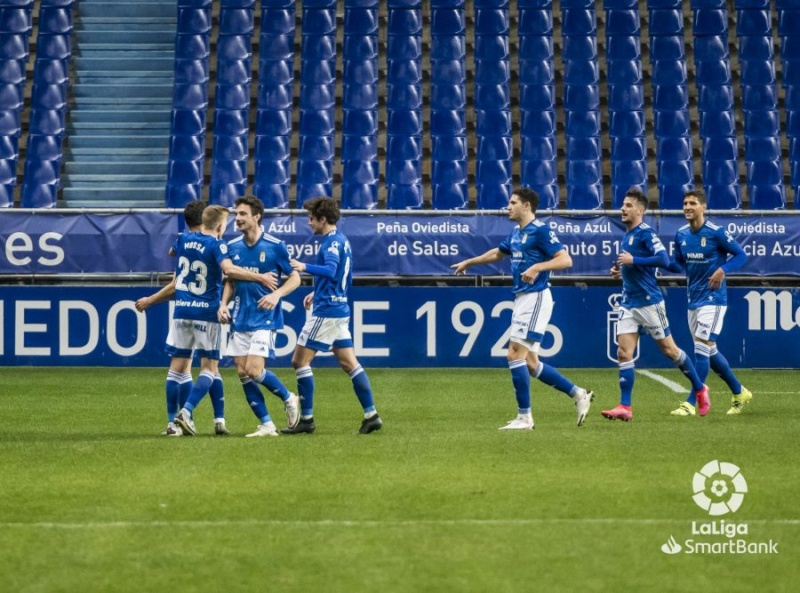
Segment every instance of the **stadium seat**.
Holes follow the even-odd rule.
[[[213,157],[218,160],[235,160],[246,159],[248,155],[247,137],[215,135],[213,137]]]
[[[647,156],[646,139],[643,137],[611,137],[611,161],[639,161],[646,160]]]
[[[388,110],[416,110],[421,108],[422,103],[421,90],[420,85],[396,84],[387,84],[387,97],[386,104]],[[463,92],[460,93],[463,100]],[[445,91],[441,91],[443,95]]]
[[[478,138],[477,157],[478,160],[508,160],[512,158],[513,154],[513,143],[511,137],[495,136],[484,136]],[[466,144],[464,147],[464,158],[466,158]]]
[[[580,60],[584,61],[595,60],[598,54],[596,37],[579,35],[577,36],[565,36],[563,39],[562,58],[565,60]],[[531,48],[532,42],[528,40],[526,50],[523,54],[522,39],[520,45],[520,56],[542,56],[543,52],[538,52],[534,50],[537,48]],[[540,39],[548,39],[551,45],[549,53],[544,53],[544,56],[553,57],[552,46],[552,39],[543,37]],[[623,37],[615,40],[614,45],[620,45],[628,47],[623,43]],[[611,39],[608,43],[607,55],[612,55],[611,44]],[[614,53],[627,53],[622,49],[617,49]],[[530,37],[536,39],[535,35]],[[630,38],[624,38],[626,40]]]
[[[207,82],[209,79],[209,59],[176,59],[174,62],[174,83],[179,84],[198,84]],[[51,61],[57,64],[58,61]],[[55,83],[61,81],[51,81]]]
[[[568,185],[577,186],[587,186],[602,183],[601,160],[586,160],[584,161],[567,161],[566,166],[566,181]]]
[[[291,153],[290,146],[290,136],[257,136],[255,140],[255,151],[256,159],[265,161],[269,160],[280,161],[284,161],[289,159]]]
[[[377,139],[375,136],[347,135],[343,135],[342,139],[341,154],[342,161],[357,160],[371,160],[377,157]]]
[[[297,167],[297,183],[305,185],[324,184],[330,184],[332,177],[332,162],[325,160],[305,160],[299,159]]]
[[[736,134],[734,112],[730,111],[700,111],[700,135],[704,137],[707,136],[733,136]]]
[[[779,137],[780,133],[780,116],[777,110],[754,110],[752,111],[746,111],[744,115],[745,125],[745,137]]]
[[[12,185],[16,183],[16,169],[17,161],[14,159],[6,160],[8,159],[0,159],[0,185],[6,186],[7,185]]]
[[[609,135],[613,137],[635,137],[644,135],[645,127],[644,111],[617,111],[610,113]]]
[[[71,47],[70,36],[65,34],[40,34],[37,38],[37,48],[36,53],[37,59],[48,59],[63,60],[71,57]]]
[[[733,93],[730,85],[703,85],[699,87],[698,110],[703,111],[724,111],[732,109],[733,105]]]
[[[210,42],[209,35],[207,32],[198,34],[177,34],[175,46],[175,59],[184,60],[208,59],[210,51]]]
[[[770,161],[758,160],[760,161],[748,162],[746,164],[748,185],[758,186],[771,185],[780,185],[783,181],[782,161],[778,160]]]
[[[377,37],[373,35],[351,35],[345,34],[343,49],[343,58],[345,62],[350,61],[372,60],[378,58],[378,44]]]
[[[389,35],[387,41],[387,62],[398,59],[405,60],[413,60],[420,59],[422,54],[421,49],[421,40],[417,37],[402,35]],[[453,59],[446,56],[445,59]]]
[[[26,208],[47,208],[55,206],[57,201],[58,184],[24,183],[22,188],[21,203],[21,207]]]
[[[603,190],[601,184],[589,185],[571,185],[567,184],[567,208],[575,210],[589,210],[602,208],[603,204]]]
[[[553,14],[552,10],[533,8],[524,8],[520,7],[518,11],[518,32],[521,37],[527,35],[551,35],[553,31]]]
[[[0,54],[4,59],[11,60],[26,60],[28,56],[28,43],[29,39],[27,34],[10,34],[0,32]]]
[[[681,7],[676,9],[653,9],[649,10],[649,31],[651,36],[675,36],[683,34],[683,12]]]
[[[564,84],[587,85],[599,84],[599,64],[595,61],[583,61],[574,60],[565,62],[564,67]]]
[[[422,157],[422,143],[420,137],[408,136],[388,136],[386,154],[388,160],[396,161],[407,160],[416,160]]]
[[[266,208],[283,208],[287,207],[289,203],[288,198],[288,185],[280,184],[262,184],[254,183],[253,193],[260,199]]]
[[[465,136],[433,136],[431,139],[432,146],[431,155],[432,160],[463,160],[467,159],[467,144]],[[421,155],[421,142],[417,140],[416,145],[417,149],[416,156],[406,157],[398,157],[401,158],[419,158]],[[487,139],[479,137],[478,140],[480,154],[480,149],[481,143]],[[502,138],[491,138],[491,140],[505,140]],[[389,142],[393,141],[390,137]]]
[[[642,80],[642,68],[641,61],[637,59],[635,60],[607,60],[607,80],[609,85],[618,85],[616,84],[628,85],[639,84]]]
[[[507,83],[510,79],[509,68],[509,64],[508,60],[493,60],[485,59],[479,60],[475,59],[475,75],[474,79],[476,84],[498,84]]]
[[[0,208],[4,208],[12,206],[14,202],[14,189],[16,185],[16,180],[14,180],[14,183],[8,183],[0,184]]]
[[[714,185],[728,185],[736,183],[738,180],[737,164],[735,160],[729,160],[723,161],[705,161],[702,166],[703,178],[705,184]]]
[[[785,187],[782,183],[773,185],[753,185],[748,188],[751,209],[786,209]]]
[[[466,161],[431,161],[431,183],[435,185],[445,185],[466,183],[467,179],[467,165]]]
[[[214,133],[222,135],[235,136],[246,135],[249,131],[249,114],[248,109],[224,109],[218,106],[214,111]],[[189,133],[201,133],[204,128],[197,132],[186,132]]]
[[[661,185],[670,186],[681,186],[692,183],[693,179],[693,168],[691,160],[659,160],[657,163],[657,179]]]
[[[770,15],[769,5],[767,5],[767,10],[756,10],[751,8],[736,11],[736,30],[737,36],[772,36],[772,25]]]
[[[556,161],[542,161],[538,160],[534,161],[529,161],[523,160],[520,164],[520,170],[521,178],[525,185],[549,185],[557,183]],[[567,165],[568,169],[573,162],[568,161]]]
[[[243,85],[248,84],[251,80],[251,62],[249,58],[242,60],[218,60],[217,65],[217,81],[218,89],[220,84],[227,85]]]
[[[29,121],[29,130],[31,134],[35,134],[58,135],[63,134],[65,126],[65,115],[64,110],[50,109],[40,109],[36,108],[30,110]],[[19,131],[19,113],[17,112],[17,126],[16,130]],[[5,117],[0,117],[0,122],[4,121]],[[4,131],[0,133],[9,134]]]
[[[745,136],[745,153],[747,161],[776,161],[781,159],[781,154],[780,139],[778,135],[769,137],[761,137]],[[790,141],[789,160],[797,160],[796,156],[798,153],[791,152],[794,146],[793,141]]]
[[[39,11],[38,18],[38,23],[39,33],[66,34],[70,34],[73,29],[72,6],[66,7],[54,6],[50,6],[42,4]],[[29,29],[31,24],[28,24]]]
[[[422,14],[420,8],[389,8],[388,13],[388,26],[387,31],[388,35],[412,36],[420,34],[422,30]]]
[[[12,137],[0,135],[0,159],[17,159],[19,155],[18,145],[19,147],[19,137],[15,136]],[[47,158],[43,155],[40,155],[31,144],[32,139],[39,138],[42,136],[40,135],[30,134],[28,142],[28,153],[33,154],[38,158]]]
[[[637,60],[641,58],[641,45],[639,36],[626,36],[619,35],[607,37],[606,60]]]
[[[458,110],[448,110],[439,109],[435,110],[431,110],[430,121],[430,136],[460,135],[464,135],[466,127],[465,116],[465,112]],[[413,123],[418,123],[416,134],[421,134],[421,126],[420,117],[415,117],[406,128],[411,135],[414,128]],[[392,115],[390,112],[389,117],[389,123],[392,124]]]
[[[375,134],[378,128],[377,115],[374,111],[353,110],[343,109],[343,117],[342,130],[344,134],[348,134],[362,136],[369,136]],[[421,129],[418,116],[417,116],[415,131],[411,134],[417,134],[421,133]],[[387,133],[403,133],[401,132],[393,131],[391,125],[387,125]],[[389,121],[392,122],[392,115],[390,111],[389,116]]]
[[[166,189],[166,197],[167,207],[174,208],[182,208],[191,201],[202,199],[202,189],[200,185],[177,185],[168,183]]]
[[[774,45],[771,36],[756,36],[752,37],[748,36],[738,38],[739,52],[739,57],[741,61],[756,60],[770,60],[774,58]],[[781,47],[784,59],[791,57],[791,49],[787,55],[787,48],[785,42]]]
[[[256,156],[255,167],[254,184],[263,186],[288,184],[291,179],[288,160],[275,160],[267,159],[261,160]]]
[[[507,207],[512,191],[510,183],[482,183],[478,182],[477,189],[476,205],[478,209],[484,210],[491,209],[499,209]],[[541,197],[540,199],[540,207],[542,207]]]
[[[420,183],[421,179],[420,160],[396,160],[388,159],[386,162],[386,183],[393,185],[414,185]]]
[[[352,160],[354,161],[343,161],[342,184],[377,184],[379,177],[379,165],[377,161]]]
[[[3,5],[0,9],[0,33],[10,33],[14,34],[23,33],[30,33],[32,26],[32,7],[16,7]]]
[[[39,185],[57,185],[60,177],[60,160],[40,160],[31,158],[27,158],[25,163],[24,174],[24,186]]]
[[[24,89],[22,85],[10,84],[0,85],[0,110],[15,110],[20,108],[23,103],[23,93]]]
[[[62,154],[62,136],[58,135],[44,135],[31,133],[28,138],[27,147],[27,158],[31,159],[46,160],[57,160],[61,158]],[[14,148],[18,147],[16,138],[13,143]],[[7,147],[5,141],[2,144],[4,151]]]
[[[683,185],[658,185],[659,199],[659,207],[663,209],[682,209],[683,199],[686,192],[695,187],[694,182]]]
[[[634,185],[644,185],[647,181],[647,161],[612,161],[611,165],[611,180],[613,185],[626,185],[630,187]]]
[[[378,29],[378,19],[377,2],[371,7],[365,4],[363,8],[359,6],[353,6],[351,2],[345,5],[344,16],[344,23],[345,33],[377,33]]]
[[[608,86],[608,110],[614,111],[642,110],[644,106],[643,88],[641,84],[625,85],[616,84]]]
[[[25,63],[19,60],[8,60],[0,58],[0,84],[13,84],[17,85],[23,83],[26,77],[25,70]]]
[[[254,26],[254,11],[252,6],[245,8],[238,8],[226,7],[224,3],[219,13],[219,30],[220,34],[233,35],[249,35],[253,32]]]
[[[300,89],[300,104],[303,109],[312,110],[327,110],[332,109],[335,105],[335,89],[333,84],[310,84],[302,83]]]
[[[696,61],[704,61],[723,60],[729,57],[728,39],[727,35],[716,35],[695,37],[693,41],[694,49],[694,56]]]
[[[211,31],[211,14],[209,8],[203,7],[179,6],[177,14],[177,32],[185,34],[196,33],[194,34],[207,33]]]
[[[238,85],[232,84],[227,84],[218,80],[215,97],[215,109],[230,110],[247,110],[250,104],[250,82]]]
[[[738,143],[736,137],[708,137],[703,139],[702,144],[702,157],[703,161],[712,161],[717,160],[728,161],[732,161],[736,159],[738,154]]]
[[[509,107],[510,103],[509,93],[510,89],[508,83],[498,84],[476,84],[473,97],[475,109],[487,110],[492,109],[503,110]],[[526,108],[521,99],[520,104],[521,108]],[[547,96],[539,97],[546,102]]]
[[[504,36],[476,36],[474,47],[474,57],[475,61],[490,60],[506,60],[509,56],[508,38]],[[458,59],[463,58],[465,54],[463,38],[453,37],[461,42],[459,43],[448,41],[444,37],[432,39],[431,59]],[[545,47],[534,55],[552,55],[552,40],[541,38],[545,43],[539,45]],[[433,45],[439,46],[435,55],[433,51]]]
[[[564,36],[579,35],[596,35],[596,18],[594,9],[589,9],[565,8],[562,4],[562,33]]]
[[[475,179],[477,184],[507,184],[511,182],[512,170],[511,160],[478,160],[476,163],[476,170]]]
[[[727,36],[728,28],[728,19],[727,10],[723,9],[701,8],[693,9],[693,30],[695,36]]]
[[[330,60],[317,60],[301,59],[300,80],[304,86],[329,85],[335,82],[335,64]]]
[[[377,59],[368,58],[357,60],[345,60],[344,65],[343,80],[344,84],[367,85],[375,84],[378,80],[377,67]],[[395,75],[390,77],[393,81],[410,83],[417,82],[421,80],[418,67],[414,67],[408,78],[404,80],[399,76]],[[407,73],[413,68],[408,68],[404,71]],[[409,63],[416,66],[416,62]]]
[[[335,118],[333,109],[323,110],[311,110],[301,109],[299,120],[299,131],[301,135],[307,135],[326,136],[334,133],[335,129]]]
[[[314,7],[309,7],[305,4],[302,10],[302,34],[305,36],[328,36],[336,33],[336,8],[331,9]]]
[[[416,85],[422,82],[421,65],[420,60],[414,59],[404,60],[389,60],[386,81],[392,84]]]
[[[185,110],[204,110],[208,103],[208,85],[204,83],[202,84],[175,84],[173,90],[173,108]]]
[[[7,136],[19,135],[21,127],[20,124],[20,111],[15,109],[13,110],[6,110],[0,111],[0,135]],[[31,129],[32,133],[35,130]],[[38,133],[42,133],[40,130]]]
[[[545,59],[520,59],[518,73],[520,85],[548,85],[553,84],[555,80],[554,71],[554,64],[551,58]]]
[[[213,159],[211,165],[211,183],[212,187],[216,185],[225,186],[234,184],[239,185],[245,185],[247,180],[247,164],[246,160],[219,160]]]
[[[640,30],[640,21],[638,8],[635,10],[623,10],[617,9],[609,10],[606,3],[606,20],[605,25],[606,29],[606,33],[609,37],[614,36],[635,36],[639,34]]]
[[[673,111],[689,109],[688,89],[686,85],[673,85],[653,85],[653,106],[655,110]]]
[[[281,136],[291,134],[292,127],[291,114],[291,110],[258,109],[256,116],[256,135],[271,136]]]
[[[390,209],[418,209],[422,207],[423,201],[423,193],[420,184],[411,184],[407,185],[401,184],[391,184],[387,183],[387,207]]]
[[[745,111],[754,110],[773,110],[777,109],[777,90],[775,85],[755,85],[751,86],[741,86],[742,96],[742,107]]]
[[[378,187],[376,183],[363,184],[351,183],[342,183],[342,190],[341,207],[344,209],[375,209],[377,205],[377,193]]]
[[[56,84],[34,83],[31,95],[31,101],[32,105],[38,108],[61,110],[65,108],[67,101],[67,89],[65,84]]]
[[[329,160],[334,158],[334,147],[333,136],[317,136],[305,135],[300,137],[298,155],[301,160]]]
[[[507,10],[487,8],[481,8],[476,6],[474,12],[474,29],[476,36],[499,35],[507,34],[509,29],[509,18]]]
[[[432,36],[443,35],[456,35],[465,33],[465,25],[464,10],[457,8],[450,8],[436,7],[435,5],[431,7],[430,18],[430,31]]]
[[[600,113],[597,111],[567,111],[565,115],[565,128],[567,136],[575,136],[592,137],[599,136],[601,128],[600,119]],[[555,133],[555,114],[551,112],[544,112],[540,114],[529,114],[535,116],[531,118],[533,124],[542,124],[537,126],[531,125],[530,132],[526,127],[526,114],[523,114],[522,121],[522,134],[537,136],[546,136]],[[540,133],[537,133],[539,129],[544,131]]]
[[[729,85],[732,81],[730,66],[729,60],[698,60],[695,64],[695,74],[698,85]]]
[[[498,135],[503,136],[510,135],[511,131],[511,114],[508,110],[486,109],[488,110],[475,109],[476,133],[480,136]],[[520,92],[522,95],[523,91],[521,88]]]
[[[599,89],[599,85],[565,85],[564,88],[565,97],[564,102],[564,108],[568,110],[598,110],[600,104]],[[554,109],[554,101],[549,104],[542,105],[541,109]],[[519,105],[532,109],[536,108],[528,104],[523,104],[522,98]]]
[[[685,60],[660,60],[652,62],[651,72],[652,84],[656,86],[667,85],[682,85],[686,83],[687,79],[687,72]]]
[[[559,207],[559,186],[556,184],[549,185],[531,186],[531,188],[539,195],[539,209],[555,209]],[[509,194],[503,207],[505,207],[510,196]]]
[[[740,189],[738,184],[724,185],[711,185],[704,180],[704,190],[706,194],[709,209],[741,209]]]
[[[320,36],[303,35],[301,42],[301,55],[303,59],[316,60],[335,60],[337,55],[336,44],[336,40],[334,35]]]
[[[692,157],[692,141],[690,137],[658,137],[656,140],[656,153],[657,161],[689,161]],[[715,141],[720,140],[715,138]]]
[[[744,85],[769,85],[776,82],[776,78],[774,60],[753,60],[740,60],[741,72],[741,83]]]
[[[468,191],[466,183],[447,183],[445,184],[434,184],[432,187],[432,208],[441,210],[465,209],[468,205]]]
[[[430,93],[430,104],[431,110],[460,110],[466,107],[466,84],[440,84],[432,83]],[[416,96],[419,102],[416,106],[412,103],[404,104],[394,104],[394,108],[399,108],[416,109],[421,107],[422,101],[421,94]],[[485,109],[486,105],[481,102],[480,107]]]
[[[260,25],[260,31],[262,36],[282,35],[288,35],[294,33],[296,26],[296,14],[293,1],[289,6],[292,8],[268,6],[266,2],[262,2]]]
[[[596,160],[602,158],[601,141],[599,137],[568,137],[566,139],[566,156],[569,161]],[[526,140],[523,137],[523,156],[526,154],[524,149]]]
[[[681,60],[685,58],[685,43],[682,35],[671,35],[667,36],[650,36],[650,56],[651,62],[666,60]]]
[[[168,165],[168,182],[174,184],[197,184],[202,183],[203,177],[203,159],[194,161],[171,160]]]
[[[689,115],[688,111],[656,111],[654,114],[654,127],[656,137],[680,137],[689,135]]]

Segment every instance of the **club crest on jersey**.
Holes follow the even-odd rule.
[[[629,239],[629,245],[633,245],[633,242],[634,240],[632,236]]]
[[[265,252],[261,251],[259,257],[259,261],[262,263],[264,263],[266,258]]]
[[[704,237],[702,238],[701,239],[701,247],[705,247],[706,245],[706,238]]]

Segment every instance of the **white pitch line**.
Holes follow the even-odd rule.
[[[32,529],[55,530],[151,528],[171,528],[256,527],[358,527],[431,527],[453,526],[498,527],[530,526],[552,524],[581,525],[593,524],[606,525],[650,525],[687,523],[688,519],[607,518],[606,518],[532,518],[528,519],[506,519],[378,520],[287,520],[251,519],[247,520],[169,521],[160,520],[148,521],[70,522],[0,522],[0,529]],[[800,519],[749,519],[748,523],[771,525],[800,526]]]
[[[637,369],[636,372],[649,378],[664,385],[673,391],[677,393],[688,393],[688,390],[681,385],[670,380],[662,376],[647,370],[643,370]]]

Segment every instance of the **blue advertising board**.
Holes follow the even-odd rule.
[[[3,287],[0,293],[0,366],[166,366],[169,360],[163,351],[171,308],[169,304],[156,305],[144,313],[135,312],[134,300],[151,293],[153,289],[104,287]],[[373,367],[504,367],[512,302],[509,288],[419,287],[355,287],[351,295],[352,327],[355,348],[363,365]],[[734,367],[800,368],[800,290],[729,288],[729,307],[719,346]],[[555,311],[539,355],[558,367],[598,368],[615,366],[616,349],[614,333],[620,289],[614,287],[554,287]],[[279,333],[277,366],[289,366],[297,336],[306,318],[301,299],[310,289],[301,287],[283,303],[287,327]],[[686,289],[675,287],[665,289],[672,330],[679,345],[691,354],[692,348],[686,320]],[[670,367],[649,338],[643,337],[637,365],[644,367]],[[314,365],[335,366],[332,355],[319,355]]]
[[[174,263],[168,254],[182,223],[182,214],[154,211],[106,214],[67,210],[30,212],[7,209],[0,212],[0,274],[107,274],[169,272],[174,270]],[[513,225],[504,214],[490,213],[421,215],[396,213],[356,214],[345,212],[338,226],[349,237],[353,250],[356,276],[448,275],[452,264],[494,248],[511,232]],[[800,276],[800,217],[785,213],[780,216],[755,216],[738,213],[710,217],[741,243],[749,257],[743,268],[735,273],[760,276],[787,275]],[[540,217],[572,254],[573,267],[558,274],[568,276],[607,276],[611,260],[617,256],[625,229],[618,216],[601,213],[585,215],[560,215],[540,213]],[[266,231],[285,241],[292,256],[305,261],[313,260],[319,241],[310,231],[305,213],[267,215],[262,223]],[[646,221],[657,230],[663,242],[670,248],[676,231],[686,222],[681,214],[647,215]],[[474,268],[472,273],[486,275],[509,275],[509,265],[506,261]],[[224,238],[233,238],[238,235],[231,218]]]

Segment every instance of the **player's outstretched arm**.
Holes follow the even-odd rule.
[[[272,292],[262,297],[258,302],[258,307],[265,309],[272,309],[277,306],[281,298],[287,296],[297,288],[300,286],[301,281],[299,273],[295,271],[293,271],[282,285]]]
[[[175,288],[176,282],[174,274],[172,280],[158,291],[152,295],[138,299],[135,304],[136,310],[140,312],[144,311],[152,305],[167,301],[174,297],[176,292]]]
[[[479,265],[495,263],[505,258],[506,254],[501,251],[497,248],[494,248],[481,255],[460,262],[450,266],[454,271],[454,275],[464,275],[467,269],[474,266]]]

